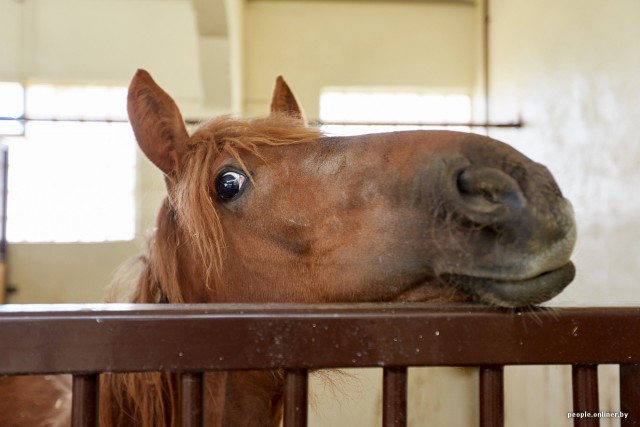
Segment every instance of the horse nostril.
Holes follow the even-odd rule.
[[[510,214],[521,209],[526,204],[526,200],[516,180],[507,174],[498,169],[486,167],[475,167],[471,166],[461,171],[456,178],[456,184],[463,211],[472,221],[484,224],[489,224],[506,219]]]

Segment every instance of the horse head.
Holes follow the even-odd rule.
[[[189,136],[175,102],[143,71],[139,71],[131,82],[128,105],[132,125],[141,150],[165,175],[169,195],[160,215],[155,245],[171,246],[163,262],[172,270],[156,272],[165,299],[176,301],[275,302],[408,301],[476,301],[501,306],[514,307],[540,303],[553,297],[572,281],[575,271],[570,259],[577,234],[571,205],[563,196],[549,170],[505,144],[481,135],[446,131],[411,131],[332,138],[306,126],[300,106],[282,77],[277,80],[269,117],[242,121],[226,117],[210,120]]]

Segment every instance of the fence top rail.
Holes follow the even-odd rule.
[[[312,305],[274,304],[262,305],[228,304],[161,305],[104,304],[72,305],[0,305],[0,374],[82,373],[166,370],[180,372],[240,369],[364,367],[393,366],[462,366],[528,364],[640,364],[640,306],[535,308],[524,310],[510,310],[474,305],[414,304],[334,304]]]

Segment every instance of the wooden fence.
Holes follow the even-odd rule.
[[[311,305],[143,305],[99,304],[95,305],[0,305],[0,373],[9,375],[73,373],[73,426],[96,426],[98,374],[104,372],[168,371],[182,373],[184,426],[202,425],[203,372],[216,370],[281,369],[285,371],[284,427],[305,426],[307,421],[307,378],[309,370],[325,368],[383,367],[383,426],[406,426],[407,366],[474,366],[480,369],[480,427],[504,425],[503,367],[507,365],[572,365],[573,413],[599,413],[597,365],[602,364],[620,365],[620,411],[629,415],[621,420],[622,427],[640,426],[640,307],[606,307],[540,308],[518,311],[467,305],[401,304]],[[574,426],[598,426],[599,418],[574,418]]]

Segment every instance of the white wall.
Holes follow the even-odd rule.
[[[527,126],[521,131],[495,133],[550,167],[575,207],[579,228],[579,239],[576,255],[578,275],[574,284],[558,300],[576,302],[608,302],[640,300],[640,289],[636,283],[639,271],[640,203],[640,146],[637,134],[640,92],[640,27],[636,24],[640,14],[640,2],[633,0],[619,0],[612,2],[570,0],[559,2],[548,0],[535,2],[497,0],[493,2],[493,28],[492,95],[495,117],[504,119],[521,114]]]
[[[512,120],[521,114],[526,126],[520,131],[494,130],[491,135],[505,140],[549,167],[574,205],[578,224],[578,242],[574,259],[577,267],[577,279],[555,301],[560,304],[608,304],[640,302],[640,262],[640,142],[637,131],[640,114],[640,25],[640,3],[636,0],[617,0],[613,3],[594,0],[492,0],[491,91],[493,118],[497,120]],[[507,426],[570,426],[565,414],[571,409],[569,371],[564,368],[534,368],[507,371],[507,396],[521,396],[509,399],[512,403],[507,412]],[[603,368],[599,382],[605,386],[601,394],[601,410],[619,411],[614,369]],[[611,425],[608,420],[602,420],[602,425]]]

